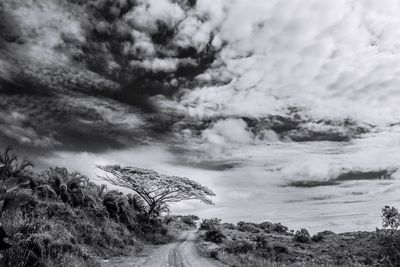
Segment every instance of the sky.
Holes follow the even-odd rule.
[[[328,228],[338,231],[375,229],[379,224],[380,209],[387,204],[396,205],[399,185],[400,139],[400,92],[398,87],[400,74],[400,2],[393,0],[345,0],[329,1],[307,0],[175,0],[149,0],[89,1],[83,4],[78,1],[29,1],[5,0],[0,5],[0,35],[0,146],[13,145],[15,150],[32,158],[40,169],[59,164],[80,171],[95,179],[98,174],[96,164],[119,164],[150,168],[168,174],[186,176],[205,184],[216,191],[215,206],[209,207],[193,202],[183,203],[173,207],[174,212],[197,213],[205,217],[219,216],[228,221],[279,221],[293,228],[304,226],[314,231]]]

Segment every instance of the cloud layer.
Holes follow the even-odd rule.
[[[318,1],[251,1],[237,0],[232,3],[213,3],[215,10],[221,4],[226,4],[226,17],[219,27],[218,38],[227,44],[220,54],[217,62],[201,77],[212,85],[198,88],[186,94],[181,103],[186,106],[191,114],[202,116],[214,116],[224,114],[228,116],[265,116],[269,114],[283,114],[290,105],[302,108],[306,114],[318,119],[342,119],[348,117],[371,123],[384,125],[398,120],[400,115],[398,105],[400,95],[398,90],[400,65],[399,57],[400,39],[400,20],[396,14],[400,9],[399,2],[387,0],[383,2],[369,1],[345,0],[324,2]],[[226,83],[222,86],[216,86],[212,83],[221,80]]]

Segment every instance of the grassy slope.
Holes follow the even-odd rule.
[[[148,244],[161,244],[171,242],[179,232],[193,228],[189,224],[173,216],[148,219],[146,208],[138,197],[131,195],[126,195],[114,190],[108,191],[106,187],[94,184],[86,177],[76,172],[72,173],[63,168],[54,168],[41,172],[34,172],[28,164],[23,164],[8,150],[0,154],[0,200],[5,200],[0,208],[1,212],[0,220],[9,238],[8,242],[13,246],[4,251],[0,266],[32,266],[99,266],[99,259],[135,254],[139,252]],[[4,188],[10,192],[5,193]]]
[[[307,243],[302,243],[294,240],[294,234],[289,232],[275,232],[268,229],[263,229],[253,225],[249,227],[232,226],[226,227],[222,224],[219,228],[224,236],[221,243],[209,242],[206,236],[207,231],[201,231],[202,238],[199,244],[200,249],[208,256],[216,258],[229,266],[250,266],[254,267],[259,266],[391,266],[387,261],[384,248],[382,242],[382,236],[377,232],[357,232],[336,234],[332,232],[327,231],[320,234],[321,240],[316,239]]]
[[[99,259],[119,256],[134,255],[140,252],[146,246],[152,244],[160,244],[172,241],[178,232],[191,228],[177,220],[173,220],[167,224],[163,219],[151,222],[141,221],[137,218],[131,218],[137,223],[133,228],[129,227],[124,223],[111,217],[104,207],[100,206],[98,208],[74,207],[57,199],[39,199],[35,206],[25,206],[20,209],[12,209],[4,213],[1,218],[2,222],[7,234],[11,236],[10,240],[13,247],[5,251],[3,261],[4,266],[99,266]]]

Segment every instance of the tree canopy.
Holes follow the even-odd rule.
[[[192,180],[185,177],[171,176],[161,174],[152,170],[134,167],[122,167],[118,165],[105,165],[97,167],[106,172],[106,176],[102,176],[101,178],[116,186],[121,186],[132,190],[146,202],[148,206],[148,217],[152,216],[155,210],[170,202],[179,202],[185,200],[199,200],[206,204],[211,205],[213,204],[212,200],[208,197],[215,196],[214,192],[208,188]]]

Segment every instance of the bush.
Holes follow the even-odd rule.
[[[224,229],[228,229],[232,230],[236,229],[236,225],[232,223],[223,223],[222,226]]]
[[[287,254],[289,251],[287,247],[283,244],[270,244],[268,236],[264,235],[258,235],[253,239],[254,243],[255,241],[257,254],[267,259],[276,258],[274,257],[278,254]]]
[[[217,218],[213,218],[209,219],[203,219],[200,225],[199,229],[202,230],[210,230],[220,226],[221,222],[221,220]]]
[[[400,259],[398,249],[400,246],[400,233],[399,231],[389,230],[378,230],[377,228],[377,235],[378,241],[381,246],[381,254],[385,260],[385,262],[384,266],[400,266]]]
[[[279,233],[287,233],[288,231],[288,227],[283,225],[280,223],[273,223],[267,222],[263,222],[259,224],[258,223],[258,227],[262,229],[267,233],[272,233],[270,232]]]
[[[384,228],[398,229],[400,225],[400,215],[398,209],[394,207],[385,206],[382,210],[382,224]]]
[[[253,233],[257,233],[261,232],[261,228],[255,223],[245,222],[238,222],[237,225],[238,226],[237,228],[239,231]]]
[[[288,247],[282,244],[277,244],[273,246],[273,249],[276,254],[287,254],[289,251],[289,249],[287,248]]]
[[[280,223],[275,223],[277,224],[273,224],[272,231],[278,233],[287,233],[288,229],[288,227],[283,225]]]
[[[253,239],[256,245],[256,248],[260,250],[269,250],[270,248],[270,246],[268,238],[266,235],[258,235]]]
[[[204,240],[218,244],[223,242],[223,241],[226,237],[222,232],[220,228],[219,227],[215,227],[215,228],[210,229],[206,231]]]
[[[180,216],[182,222],[192,227],[195,227],[196,225],[196,221],[199,220],[199,217],[194,215],[188,215],[184,216]]]
[[[313,235],[311,239],[313,242],[318,242],[322,241],[325,237],[326,236],[322,233],[320,232],[318,233]]]
[[[239,241],[231,241],[227,243],[224,247],[224,250],[229,253],[234,254],[244,254],[250,252],[255,251],[257,245],[255,242],[247,240],[241,240]]]
[[[310,243],[311,241],[311,237],[309,233],[306,229],[299,229],[301,230],[297,230],[293,238],[293,239],[295,242],[304,243]]]

